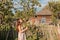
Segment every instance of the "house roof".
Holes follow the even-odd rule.
[[[46,7],[41,10],[41,11],[36,14],[37,15],[52,15],[52,13],[47,6]]]

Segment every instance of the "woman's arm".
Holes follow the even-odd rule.
[[[27,26],[26,28],[21,31],[21,32],[25,32],[28,28]]]
[[[19,25],[18,28],[19,32],[22,32],[21,27]]]
[[[19,33],[20,31],[21,33],[26,31],[28,28],[27,26],[25,29],[21,30],[20,26],[18,26]]]

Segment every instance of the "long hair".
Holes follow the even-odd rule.
[[[18,18],[16,22],[16,27],[20,25],[20,22]]]
[[[20,21],[19,20],[21,19],[17,19],[16,24],[16,29],[18,33],[19,31],[18,26],[20,25]]]
[[[19,19],[17,19],[16,24],[16,30],[19,31],[18,26],[22,24],[19,20],[21,19],[23,21],[21,18]]]

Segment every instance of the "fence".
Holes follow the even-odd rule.
[[[50,25],[46,25],[42,26],[43,25],[40,26],[42,31],[43,31],[43,36],[44,34],[43,40],[60,40],[60,27],[58,26]]]

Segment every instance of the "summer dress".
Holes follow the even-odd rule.
[[[25,32],[20,33],[22,32],[18,32],[18,40],[26,40],[26,37]],[[21,27],[21,30],[23,30],[23,27]]]

